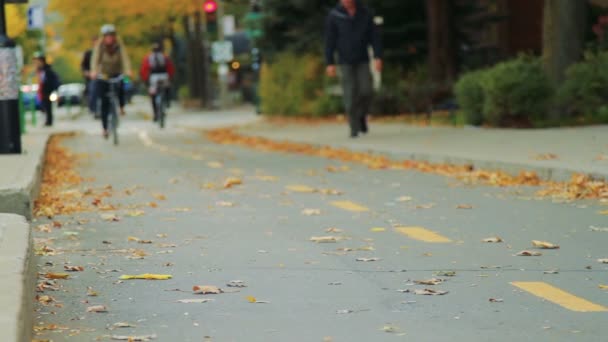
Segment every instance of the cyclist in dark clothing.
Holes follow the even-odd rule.
[[[91,78],[91,61],[93,52],[92,48],[85,51],[81,64],[81,71],[84,79],[85,87],[84,94],[86,102],[91,113],[95,114],[97,110],[96,101],[97,100],[95,88],[95,80]],[[93,45],[94,47],[97,40],[97,37],[93,37]]]
[[[157,116],[158,112],[156,107],[157,105],[154,99],[154,97],[158,91],[163,91],[166,101],[169,102],[170,82],[175,73],[175,68],[171,60],[167,55],[163,53],[162,46],[160,43],[154,43],[152,47],[151,53],[144,57],[141,65],[140,74],[141,79],[148,84],[149,94],[151,98],[154,116],[154,121],[159,121]],[[157,84],[159,81],[164,83],[167,87],[164,89],[157,89]]]
[[[337,73],[336,62],[334,55],[337,51],[342,79],[345,109],[348,115],[352,138],[357,137],[359,133],[368,133],[367,117],[373,94],[372,76],[370,71],[368,47],[372,46],[374,54],[374,67],[379,73],[382,69],[382,48],[378,31],[374,23],[372,11],[361,4],[360,0],[340,0],[339,4],[331,10],[326,20],[325,55],[327,66],[326,73],[331,77],[335,77]]]

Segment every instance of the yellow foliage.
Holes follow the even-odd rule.
[[[24,33],[27,28],[27,24],[24,10],[24,6],[20,5],[11,4],[7,4],[5,8],[6,8],[6,13],[8,36],[14,38],[19,36]]]

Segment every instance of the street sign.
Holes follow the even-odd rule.
[[[40,30],[44,29],[44,7],[40,6],[31,6],[28,10],[28,29],[31,30]]]
[[[235,18],[233,15],[224,15],[222,19],[223,30],[224,36],[229,36],[234,34],[235,32],[236,23]]]
[[[217,63],[224,63],[232,61],[234,58],[233,50],[233,46],[232,42],[228,41],[217,41],[212,43],[211,49],[212,55],[212,60]]]

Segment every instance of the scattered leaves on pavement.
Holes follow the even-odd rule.
[[[201,286],[197,285],[192,287],[194,288],[192,289],[195,294],[220,294],[224,292],[222,289],[215,286],[207,286],[209,285]]]
[[[523,171],[516,176],[503,171],[492,171],[476,169],[471,165],[456,165],[413,160],[395,160],[383,155],[352,151],[342,148],[337,148],[329,146],[315,146],[310,144],[285,141],[274,141],[267,138],[243,135],[233,128],[222,128],[208,131],[205,133],[208,139],[218,144],[231,145],[238,145],[260,150],[282,152],[321,157],[344,162],[353,162],[362,164],[372,169],[398,169],[405,170],[412,169],[427,173],[431,173],[458,178],[470,183],[504,187],[511,186],[541,186],[542,188],[537,195],[568,199],[591,199],[608,198],[608,182],[597,180],[590,176],[574,173],[569,181],[561,182],[542,180],[535,172]]]
[[[158,274],[151,274],[145,273],[147,274],[131,275],[121,275],[118,279],[125,280],[133,280],[137,279],[142,280],[167,280],[172,278],[172,275]]]
[[[535,251],[531,251],[525,250],[516,254],[516,256],[541,256],[542,254],[542,253]]]
[[[549,242],[536,240],[533,240],[532,243],[534,247],[544,249],[558,249],[561,247],[559,246]]]

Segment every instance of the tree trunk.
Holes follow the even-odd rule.
[[[453,25],[453,11],[452,0],[427,0],[428,31],[429,53],[429,70],[431,80],[439,84],[449,84],[453,82],[456,76],[456,50]]]
[[[579,61],[583,54],[585,33],[587,20],[587,1],[558,0],[545,0],[543,31],[543,58],[545,67],[551,79],[557,85],[564,80],[566,69],[575,62]]]
[[[578,0],[574,1],[570,0],[545,0],[543,30],[543,60],[546,72],[556,87],[560,85],[565,79],[565,73],[568,67],[581,59],[583,53],[585,32],[587,21],[587,2]],[[564,112],[564,108],[554,108],[550,115],[552,119],[557,120],[563,117]]]

